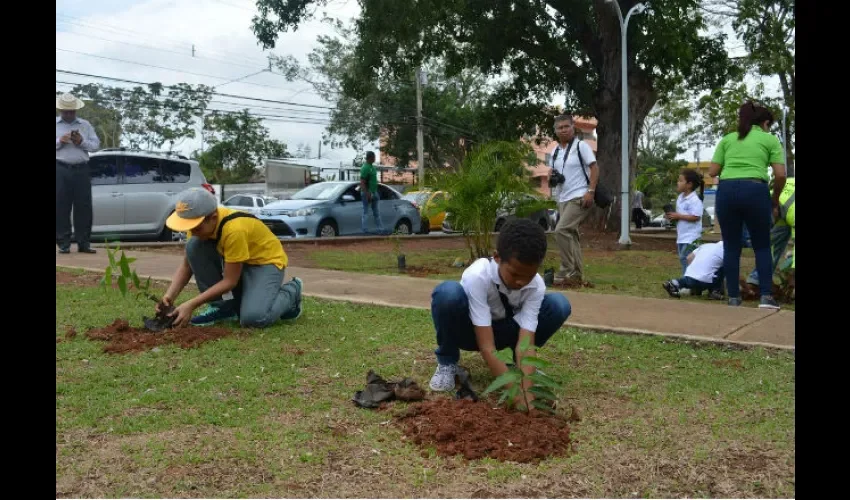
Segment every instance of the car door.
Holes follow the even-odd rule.
[[[120,157],[116,155],[98,155],[90,158],[89,165],[92,188],[93,217],[92,234],[101,235],[118,234],[122,232],[124,223],[125,205],[124,194],[121,190],[120,177]]]
[[[386,229],[392,230],[400,217],[399,208],[400,199],[396,193],[386,186],[382,184],[378,186],[378,191],[380,199],[379,206],[379,212],[381,215],[382,221]],[[369,226],[374,228],[374,221],[373,226]]]
[[[170,183],[162,182],[161,159],[155,157],[137,156],[124,156],[124,183],[123,190],[125,194],[125,226],[128,232],[140,235],[158,235],[163,229],[164,220],[173,207],[173,197],[181,190]]]
[[[355,184],[347,188],[334,204],[330,210],[331,216],[336,222],[340,235],[353,235],[362,233],[361,226],[362,202],[359,185]],[[354,201],[343,201],[342,198],[346,195],[354,196]],[[374,227],[374,221],[371,226]],[[370,213],[369,219],[372,218]]]
[[[440,211],[440,212],[433,214],[429,220],[430,224],[432,230],[440,230],[441,227],[446,215],[444,211]],[[435,192],[428,202],[429,208],[435,206],[444,201],[445,197],[444,193],[441,191],[437,191],[439,192]]]

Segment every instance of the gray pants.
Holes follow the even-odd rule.
[[[298,286],[291,282],[283,284],[285,270],[279,269],[274,264],[262,265],[244,264],[239,284],[233,291],[234,299],[228,300],[218,297],[212,303],[222,307],[238,307],[237,311],[242,327],[265,327],[279,320],[281,316],[293,309],[298,298]],[[186,254],[200,292],[202,293],[223,279],[224,264],[222,256],[217,250],[215,241],[190,238],[186,246]]]
[[[579,232],[579,226],[589,215],[590,209],[581,207],[582,197],[567,201],[558,203],[559,219],[554,231],[555,240],[559,250],[560,262],[560,268],[555,277],[559,279],[571,278],[576,279],[583,279],[582,255]]]
[[[92,192],[89,168],[87,164],[78,166],[68,166],[57,161],[56,166],[56,243],[59,248],[69,248],[71,241],[71,214],[73,209],[74,224],[73,224],[75,239],[80,249],[84,249],[90,247],[90,240],[93,216],[92,211]]]

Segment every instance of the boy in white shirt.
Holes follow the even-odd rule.
[[[686,271],[682,277],[664,282],[662,285],[671,297],[680,298],[683,289],[690,289],[693,294],[698,294],[705,290],[710,290],[709,299],[723,300],[722,288],[724,275],[723,270],[723,241],[715,243],[709,243],[698,246],[687,258],[688,264]]]
[[[431,309],[436,332],[438,346],[435,352],[439,365],[429,384],[433,391],[452,391],[455,386],[455,378],[461,350],[479,351],[495,378],[508,370],[507,365],[495,357],[495,352],[509,346],[516,351],[520,341],[527,336],[531,339],[531,349],[523,355],[534,355],[534,347],[542,347],[547,341],[565,322],[571,313],[571,307],[566,297],[559,293],[545,293],[545,285],[538,271],[546,255],[547,243],[545,231],[537,224],[525,218],[510,220],[500,231],[496,251],[491,259],[480,258],[464,271],[460,282],[450,281],[441,283],[433,290]],[[535,368],[529,366],[526,371],[529,375]],[[523,353],[517,353],[515,357],[522,358]]]

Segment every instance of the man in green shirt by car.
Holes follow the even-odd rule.
[[[369,150],[366,154],[366,162],[361,166],[360,175],[360,189],[363,208],[361,219],[361,228],[363,233],[368,233],[367,224],[368,211],[370,206],[374,217],[378,234],[385,234],[385,230],[381,218],[379,210],[379,203],[377,169],[374,164],[375,160],[375,153]]]

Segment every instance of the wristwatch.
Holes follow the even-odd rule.
[[[595,193],[595,189],[588,189],[587,193],[588,192],[591,193]]]

